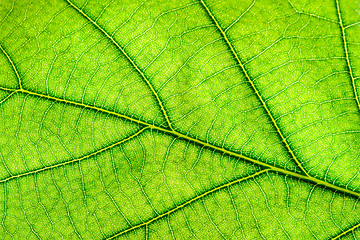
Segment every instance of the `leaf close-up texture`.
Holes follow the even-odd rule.
[[[0,0],[0,239],[306,239],[360,239],[360,0],[104,0]]]

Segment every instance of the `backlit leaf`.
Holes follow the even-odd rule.
[[[142,0],[138,1],[122,0],[99,1],[89,0],[5,0],[0,2],[0,239],[355,239],[360,238],[360,109],[360,0],[241,0],[190,0],[178,1]]]

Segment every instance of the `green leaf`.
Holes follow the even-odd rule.
[[[0,239],[341,239],[360,239],[360,102],[360,0],[280,0],[244,0],[124,1],[64,0],[44,1],[13,0],[0,3]]]

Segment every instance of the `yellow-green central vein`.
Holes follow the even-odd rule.
[[[303,167],[300,162],[295,155],[291,148],[286,139],[283,135],[274,118],[272,114],[256,87],[254,83],[250,77],[242,62],[235,51],[226,34],[222,29],[218,22],[207,6],[203,0],[199,0],[202,6],[205,10],[216,26],[229,48],[233,56],[236,60],[247,80],[250,84],[253,90],[260,101],[262,105],[274,126],[282,141],[286,147],[291,156],[300,169],[309,177],[311,177]]]
[[[257,159],[254,159],[249,157],[229,150],[222,147],[219,147],[203,141],[181,133],[174,130],[171,130],[151,124],[142,121],[116,112],[89,105],[55,97],[42,94],[31,91],[23,89],[12,90],[19,93],[27,94],[46,99],[50,100],[69,104],[94,110],[100,112],[106,113],[112,115],[137,123],[151,129],[157,130],[164,133],[204,146],[234,157],[239,158],[272,170],[278,172],[282,174],[291,176],[320,185],[327,187],[335,191],[340,191],[356,197],[360,199],[360,193],[341,187],[335,185],[313,177],[301,174],[294,172],[275,166],[268,164]],[[12,176],[12,178],[6,181],[31,174],[32,172],[27,173],[23,173],[19,175]],[[45,170],[50,167],[47,167],[40,171]],[[98,153],[105,150],[99,150]],[[0,182],[4,182],[4,180],[0,180]],[[90,156],[85,156],[84,159]],[[93,156],[94,154],[90,154]],[[110,147],[106,148],[109,149]]]

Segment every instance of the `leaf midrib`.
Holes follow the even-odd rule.
[[[174,136],[215,150],[222,153],[235,157],[243,159],[261,166],[274,171],[278,172],[282,174],[292,176],[303,180],[312,182],[318,185],[325,186],[335,191],[340,191],[346,193],[355,197],[360,198],[360,193],[323,181],[323,180],[315,178],[311,176],[307,176],[294,172],[275,166],[268,164],[257,159],[252,158],[227,149],[222,147],[217,146],[178,132],[179,131],[172,130],[158,126],[115,112],[98,107],[76,102],[74,101],[59,98],[39,93],[24,89],[12,89],[13,92],[31,95],[45,99],[69,104],[90,109],[122,118],[139,124],[145,126],[140,132],[135,133],[136,135],[147,129],[157,130],[166,134]],[[29,175],[35,173],[54,168],[51,166],[47,166],[47,167],[40,169],[24,173],[0,180],[0,183],[6,182],[17,178]],[[73,159],[69,161],[65,162],[66,164],[82,160],[94,155],[96,155],[93,153],[90,154],[77,159]],[[135,137],[132,135],[123,140],[111,145],[112,146],[118,145],[126,140]],[[95,152],[99,153],[105,151],[101,149]],[[64,163],[62,164],[57,164],[52,166],[65,165]],[[0,87],[1,90],[5,88]],[[105,147],[108,149],[110,147]],[[9,91],[10,89],[6,89]]]
[[[23,89],[20,76],[13,62],[4,49],[0,45],[0,49],[5,54],[11,64],[16,75],[19,81],[19,89],[11,89],[0,87],[0,89],[11,92],[7,97],[0,102],[3,103],[16,93],[30,94],[31,95],[59,102],[65,102],[74,105],[87,108],[117,116],[145,126],[134,134],[118,142],[83,157],[29,172],[13,176],[6,179],[0,180],[0,184],[14,179],[61,166],[88,158],[99,153],[116,146],[137,136],[147,129],[151,129],[158,130],[163,132],[213,149],[232,156],[241,158],[267,168],[256,173],[212,189],[190,200],[179,206],[144,223],[139,224],[134,227],[123,231],[109,238],[112,238],[136,228],[146,225],[175,211],[208,194],[246,179],[248,179],[268,171],[275,171],[282,174],[296,177],[302,180],[312,182],[317,185],[321,185],[336,191],[340,191],[358,198],[360,197],[360,193],[334,185],[319,179],[312,177],[305,171],[287,143],[266,105],[249,76],[247,72],[223,31],[210,11],[202,0],[199,0],[213,21],[224,38],[231,51],[245,75],[269,116],[283,141],[297,164],[307,176],[283,169],[237,153],[188,136],[176,131],[172,128],[171,123],[165,109],[156,92],[143,73],[139,69],[128,55],[123,51],[124,54],[144,79],[156,98],[167,123],[171,130],[151,124],[105,109],[51,96],[38,93],[29,90]],[[345,34],[340,12],[338,0],[335,0],[337,5],[337,10],[341,28],[347,64],[350,74],[357,104],[360,111],[360,106],[353,75],[347,50]],[[71,5],[77,9],[81,14],[94,24],[101,31],[121,50],[116,41],[101,28],[90,18],[68,0],[65,0]],[[358,227],[360,224],[358,224],[338,235],[335,239]]]

